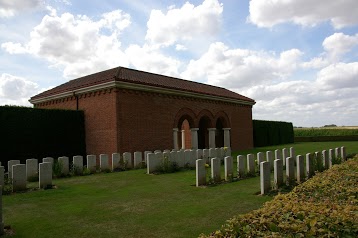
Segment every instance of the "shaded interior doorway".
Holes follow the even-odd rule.
[[[204,116],[204,117],[201,118],[199,122],[198,140],[198,148],[201,149],[209,148],[209,134],[208,127],[209,129],[210,120],[209,118]]]
[[[215,144],[217,148],[224,147],[224,138],[223,123],[221,119],[222,118],[218,118],[216,122],[216,126],[215,141],[216,144]]]

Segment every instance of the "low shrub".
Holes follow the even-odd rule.
[[[164,157],[160,164],[156,169],[157,172],[160,173],[173,173],[179,171],[180,169],[179,165],[175,162],[171,162],[168,157],[164,156]]]
[[[312,178],[294,188],[290,193],[277,195],[272,201],[265,203],[263,207],[250,213],[237,216],[229,220],[223,225],[221,229],[214,232],[207,236],[201,233],[200,237],[355,237],[358,233],[358,157],[339,165],[335,165],[330,169],[318,174]]]

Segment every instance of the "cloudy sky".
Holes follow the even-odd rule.
[[[358,0],[199,0],[149,0],[143,1],[123,0],[119,1],[103,0],[0,0],[0,105],[30,105],[28,99],[38,93],[78,77],[114,67],[121,66],[172,76],[223,87],[252,98],[257,102],[253,109],[253,119],[290,121],[296,126],[321,126],[329,124],[358,126]]]

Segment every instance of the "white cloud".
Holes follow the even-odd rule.
[[[187,49],[184,45],[178,44],[176,44],[176,50],[179,51],[186,51]]]
[[[302,54],[298,49],[293,49],[283,52],[278,56],[271,52],[258,51],[254,51],[243,49],[230,49],[223,43],[217,42],[210,45],[209,50],[197,60],[191,60],[187,68],[182,74],[183,77],[195,80],[207,81],[211,84],[230,88],[247,87],[266,82],[280,81],[288,76],[299,66],[300,58]]]
[[[26,52],[49,61],[56,67],[63,68],[65,78],[74,77],[102,70],[119,65],[127,66],[128,62],[125,55],[120,48],[121,44],[119,38],[122,31],[130,25],[130,16],[118,10],[103,14],[99,21],[95,21],[84,15],[75,16],[69,13],[65,13],[60,16],[58,16],[55,10],[51,9],[51,14],[44,17],[39,25],[34,28],[30,34],[31,40],[27,43],[22,45],[18,43],[8,42],[2,44],[1,47],[11,54],[17,54]]]
[[[339,90],[345,88],[358,88],[358,62],[354,62],[350,63],[340,63],[329,65],[328,67],[324,68],[318,73],[317,80],[318,83],[321,89],[322,88],[333,90]]]
[[[322,45],[327,53],[329,58],[334,61],[336,61],[340,59],[343,55],[351,50],[354,46],[358,45],[358,32],[357,34],[352,36],[343,34],[344,33],[334,33],[334,34],[328,37],[323,41]]]
[[[305,26],[314,26],[325,21],[330,21],[334,28],[338,29],[353,25],[358,25],[358,1],[354,0],[336,1],[338,0],[299,0],[301,1],[293,0],[250,0],[250,12],[249,21],[261,27],[273,27],[274,25],[286,22],[293,22],[293,23]]]
[[[166,14],[159,10],[152,10],[149,21],[147,23],[148,28],[146,38],[151,44],[165,46],[173,45],[176,42],[186,41],[194,38],[211,36],[217,34],[219,30],[221,22],[221,15],[223,11],[223,5],[218,2],[218,0],[206,0],[200,5],[195,7],[194,5],[187,2],[180,8],[174,8],[174,6],[170,7]]]
[[[28,99],[39,92],[39,85],[26,79],[8,74],[3,73],[0,77],[0,99],[1,105],[30,105]]]
[[[166,56],[159,52],[158,49],[145,45],[141,47],[137,45],[130,45],[125,52],[128,57],[131,64],[136,68],[144,71],[148,71],[153,73],[157,73],[172,76],[179,76],[178,69],[181,65],[180,61],[175,59],[171,57]]]
[[[15,16],[19,12],[31,9],[37,8],[37,7],[41,6],[41,0],[0,0],[0,18],[6,18]]]

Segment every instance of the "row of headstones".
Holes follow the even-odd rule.
[[[297,180],[297,184],[303,182],[306,178],[310,178],[314,175],[315,171],[314,162],[322,164],[323,169],[328,169],[332,167],[332,162],[334,158],[341,158],[344,162],[346,159],[346,149],[343,145],[342,147],[333,149],[325,150],[321,152],[315,152],[314,155],[310,153],[306,153],[306,162],[302,155],[296,155],[296,174],[295,171],[295,157],[287,157],[283,160],[279,159],[274,160],[273,166],[274,168],[274,184],[277,189],[282,186],[284,182],[283,179],[283,172],[284,160],[286,167],[286,185],[293,185]],[[260,163],[260,186],[261,194],[265,194],[269,192],[271,188],[271,169],[270,162],[266,161]]]
[[[27,181],[27,177],[28,163],[26,165],[24,164],[20,164],[20,161],[9,161],[9,168],[11,168],[8,172],[8,178],[10,178],[12,182],[12,188],[13,192],[19,191],[26,190]],[[44,162],[39,164],[38,177],[39,175],[39,188],[44,188],[52,185],[52,163],[48,162]],[[5,170],[3,166],[0,166],[0,186],[4,186],[4,180]],[[12,165],[11,166],[12,163],[17,163]],[[30,166],[33,165],[30,162]],[[37,164],[36,162],[36,166],[37,168]]]
[[[52,185],[52,166],[54,163],[54,158],[50,157],[43,158],[42,163],[39,164],[37,159],[27,159],[25,164],[20,164],[20,160],[12,160],[8,161],[8,178],[11,178],[13,187],[13,191],[17,191],[26,189],[26,181],[35,176],[39,175],[39,187],[41,188]],[[225,153],[231,153],[230,149],[225,148],[212,148],[214,149],[194,150],[182,150],[178,151],[174,150],[164,150],[164,153],[157,149],[155,152],[156,158],[160,158],[163,159],[166,155],[170,160],[175,161],[183,167],[187,162],[191,165],[195,166],[195,159],[200,158],[207,158],[211,156],[221,155]],[[127,168],[135,168],[143,162],[145,158],[149,158],[147,154],[154,154],[150,151],[145,151],[143,156],[142,152],[134,152],[133,157],[131,153],[127,152],[123,153],[123,161],[126,165]],[[108,154],[101,154],[99,160],[101,171],[118,169],[120,165],[121,157],[119,153],[113,153],[111,158],[112,166],[110,169]],[[61,166],[61,174],[65,175],[69,174],[70,170],[69,157],[63,156],[58,158],[58,162]],[[84,164],[83,156],[73,156],[72,164],[75,171],[83,172]],[[87,155],[87,168],[92,173],[96,172],[97,168],[97,164],[96,155]],[[4,167],[0,165],[0,185],[4,186]],[[150,167],[151,172],[155,170]],[[194,165],[190,162],[194,160]],[[176,161],[176,158],[180,159]],[[180,155],[185,155],[184,157]]]
[[[295,175],[294,170],[294,160],[293,160],[295,152],[292,146],[288,155],[288,150],[285,148],[282,149],[282,155],[285,160],[281,159],[280,150],[275,150],[275,159],[274,161],[272,151],[266,151],[266,162],[264,160],[262,151],[257,153],[257,158],[258,168],[260,172],[261,180],[261,187],[264,188],[264,194],[270,187],[270,183],[266,182],[271,178],[267,178],[272,170],[274,170],[275,182],[276,186],[281,186],[283,183],[283,166],[286,166],[286,170],[288,181],[292,181]],[[243,177],[249,173],[255,173],[255,158],[253,154],[248,154],[246,158],[242,155],[237,155],[237,173],[238,177]],[[332,158],[341,158],[345,161],[346,153],[345,147],[341,147],[335,149],[335,153],[332,148],[328,151],[324,150],[322,152],[322,163],[325,168],[330,168],[332,165]],[[196,162],[196,185],[199,186],[207,184],[206,177],[205,160],[199,159]],[[211,178],[216,182],[221,182],[220,167],[220,158],[211,158]],[[233,160],[231,156],[224,157],[224,166],[225,180],[227,181],[233,177]],[[304,164],[303,157],[299,155],[297,161],[297,171],[298,176],[297,178],[300,183],[304,178]],[[306,156],[308,176],[309,178],[314,174],[313,161],[312,155],[308,153]],[[319,158],[319,152],[315,152],[315,158]]]
[[[176,163],[179,168],[183,168],[186,166],[195,168],[196,164],[195,164],[197,159],[202,159],[206,163],[210,163],[210,158],[218,158],[220,163],[227,156],[231,156],[231,149],[226,147],[221,148],[199,149],[193,149],[195,150],[190,149],[172,150],[173,151],[165,150],[164,152],[158,151],[154,151],[154,153],[150,153],[146,154],[147,172],[149,174],[156,172],[161,163],[166,159],[171,163]]]

